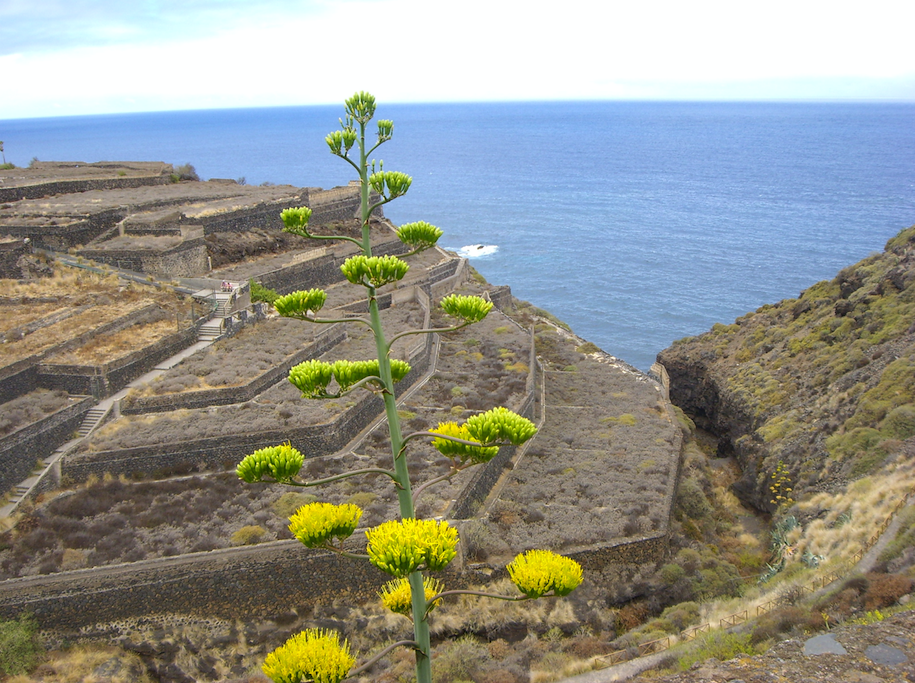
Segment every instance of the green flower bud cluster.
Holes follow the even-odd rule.
[[[291,368],[287,379],[302,392],[302,396],[306,398],[323,398],[329,396],[326,390],[327,386],[333,378],[332,366],[328,363],[314,359],[301,363]]]
[[[274,307],[281,316],[295,318],[304,319],[309,311],[316,314],[325,304],[327,297],[325,290],[315,288],[305,291],[298,291],[276,298],[273,303]]]
[[[503,407],[497,407],[485,412],[469,417],[464,424],[472,439],[484,444],[500,443],[509,442],[514,445],[520,445],[533,437],[537,430],[535,425],[529,420]]]
[[[403,225],[396,231],[399,239],[405,244],[409,246],[416,251],[427,249],[434,246],[442,235],[444,231],[426,222],[420,221]]]
[[[430,570],[441,570],[455,557],[458,538],[457,530],[444,521],[408,519],[391,520],[367,531],[368,546],[367,550],[370,562],[380,569],[398,578],[405,577],[418,568],[424,567]]]
[[[467,323],[475,323],[485,318],[493,306],[492,302],[486,300],[481,297],[452,294],[442,299],[440,303],[441,308],[449,315],[463,320]]]
[[[284,224],[283,232],[286,232],[306,237],[310,236],[307,229],[308,223],[312,214],[312,210],[308,207],[302,206],[303,207],[287,208],[281,212],[281,218]]]
[[[343,540],[349,537],[354,532],[363,513],[360,508],[352,504],[346,504],[336,505],[318,502],[301,506],[290,518],[289,529],[296,538],[307,547],[314,548],[323,546],[334,537]]]
[[[346,678],[355,663],[355,658],[350,654],[348,640],[341,643],[338,632],[321,629],[308,629],[291,637],[286,643],[267,655],[262,668],[265,674],[275,683],[301,683],[304,679],[316,683],[338,683]]]
[[[343,264],[340,269],[351,284],[360,284],[377,288],[389,283],[401,280],[409,269],[409,265],[404,261],[394,256],[376,256],[368,257],[364,255],[358,255],[347,259]]]
[[[457,442],[444,438],[434,438],[431,445],[445,456],[452,459],[458,459],[463,463],[469,460],[475,463],[485,463],[492,459],[499,451],[498,446],[471,446],[467,444]],[[430,430],[431,432],[468,441],[475,441],[465,425],[458,425],[454,422],[445,422],[439,424],[437,428]]]
[[[260,449],[245,457],[238,465],[236,471],[240,479],[249,483],[259,482],[264,475],[268,475],[278,482],[287,482],[299,472],[304,462],[304,455],[288,443]]]
[[[408,578],[400,578],[385,584],[379,594],[385,607],[391,611],[408,617],[412,617],[411,587]],[[440,580],[427,576],[423,580],[424,593],[427,603],[436,595],[444,590],[444,585]],[[438,598],[429,607],[429,611],[440,604],[442,600]]]
[[[404,173],[395,171],[379,171],[369,175],[369,183],[373,190],[386,199],[391,200],[406,194],[412,182],[412,177]]]
[[[377,122],[378,130],[378,144],[388,141],[392,138],[394,125],[393,121],[389,120],[380,120]]]
[[[346,115],[361,123],[366,123],[373,118],[376,106],[376,101],[373,95],[363,91],[356,93],[351,97],[344,101]]]
[[[530,598],[539,598],[550,592],[556,596],[566,596],[582,582],[582,569],[580,564],[574,560],[545,550],[532,550],[518,555],[506,568],[512,581],[521,592]]]
[[[325,139],[332,153],[338,156],[345,157],[356,142],[358,135],[353,124],[353,117],[347,116],[345,121],[340,119],[342,130],[333,132],[327,135]]]
[[[304,398],[323,398],[334,397],[346,391],[359,382],[368,378],[379,378],[379,360],[357,361],[340,360],[330,363],[314,359],[299,364],[290,369],[288,380],[301,391]],[[405,361],[394,359],[390,361],[393,382],[399,382],[409,373],[411,366]],[[333,378],[337,381],[339,391],[335,394],[328,393],[327,388]]]

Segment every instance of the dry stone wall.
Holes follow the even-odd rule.
[[[37,366],[37,384],[41,387],[51,389],[61,389],[71,394],[91,395],[98,399],[109,396],[123,388],[132,380],[153,369],[159,362],[172,356],[194,343],[197,336],[197,326],[189,326],[146,347],[114,361],[97,366],[89,365],[41,364]]]
[[[0,202],[4,203],[63,194],[70,194],[98,190],[126,189],[147,186],[167,185],[172,181],[168,175],[156,175],[152,176],[104,178],[73,180],[63,180],[51,182],[45,182],[15,187],[0,188]]]
[[[338,451],[351,441],[383,411],[383,401],[375,395],[367,395],[333,422],[321,425],[311,425],[247,435],[237,434],[141,447],[69,456],[61,464],[61,476],[77,481],[83,481],[91,475],[101,476],[106,473],[130,475],[168,472],[178,469],[226,469],[234,466],[246,455],[256,450],[288,440],[310,456],[326,455]],[[432,338],[426,334],[427,340],[418,353],[410,358],[412,369],[398,385],[405,391],[427,372],[431,361]]]
[[[198,553],[178,558],[166,558],[92,570],[81,570],[46,576],[0,581],[0,618],[12,618],[22,611],[33,612],[42,627],[72,633],[85,626],[141,615],[156,614],[187,614],[203,617],[250,620],[275,616],[295,607],[327,602],[342,594],[352,601],[371,600],[389,577],[366,562],[308,550],[296,541],[281,541],[252,547]]]
[[[23,276],[21,267],[19,262],[21,258],[31,253],[29,245],[22,240],[10,240],[6,241],[0,241],[0,278],[5,279],[19,279]]]
[[[11,619],[23,611],[34,613],[41,627],[71,634],[85,627],[143,615],[175,614],[245,620],[269,619],[294,609],[307,614],[315,604],[328,604],[343,595],[352,604],[376,599],[379,589],[390,578],[367,562],[303,548],[297,541],[279,541],[250,547],[209,552],[43,576],[0,581],[0,618]],[[570,554],[588,571],[599,572],[610,567],[655,565],[662,557],[668,540],[664,534]],[[485,580],[471,572],[446,571],[444,578],[450,588],[466,587],[469,581]]]
[[[99,263],[105,263],[120,269],[169,277],[193,277],[208,270],[206,242],[201,236],[200,238],[185,240],[173,247],[164,250],[144,249],[84,249],[79,251],[79,255]]]
[[[74,403],[1,439],[0,440],[0,492],[7,491],[28,477],[38,460],[46,457],[74,434],[86,413],[96,402],[90,397],[74,397]]]
[[[157,396],[145,396],[133,397],[121,403],[121,414],[143,414],[237,403],[248,401],[285,377],[293,366],[305,361],[318,357],[347,338],[343,325],[334,325],[311,344],[290,357],[281,364],[274,367],[242,386],[195,391]]]

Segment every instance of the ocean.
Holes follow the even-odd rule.
[[[472,265],[492,283],[510,285],[514,294],[566,320],[576,333],[636,367],[647,371],[657,353],[676,339],[703,332],[716,322],[728,323],[763,304],[796,296],[805,288],[883,247],[888,238],[915,222],[915,104],[555,102],[379,105],[376,117],[394,119],[394,139],[375,152],[389,170],[404,171],[415,178],[409,193],[383,209],[396,224],[423,219],[445,230],[441,245],[469,254]],[[87,116],[0,121],[7,160],[25,166],[30,159],[75,161],[142,160],[193,164],[202,178],[244,178],[248,184],[273,183],[327,188],[349,182],[353,170],[328,152],[323,136],[337,128],[343,105]]]

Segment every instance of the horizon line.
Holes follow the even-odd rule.
[[[652,98],[560,98],[556,99],[456,100],[400,100],[386,101],[383,106],[429,106],[535,104],[613,103],[626,104],[753,104],[844,105],[858,104],[865,105],[915,105],[915,99],[897,98],[746,98],[727,99],[717,98],[702,99]],[[255,106],[236,106],[192,107],[176,109],[118,110],[73,114],[47,114],[19,117],[0,118],[0,122],[104,116],[158,114],[221,111],[239,111],[265,109],[294,109],[332,107],[341,106],[342,102],[317,102],[305,104],[279,104]]]

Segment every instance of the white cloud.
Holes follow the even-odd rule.
[[[419,0],[370,0],[250,3],[233,0],[194,0],[154,16],[144,28],[140,12],[113,14],[108,22],[93,14],[93,36],[107,35],[102,44],[70,46],[57,50],[21,49],[0,59],[7,97],[0,107],[0,119],[66,112],[78,113],[337,102],[355,89],[369,89],[386,102],[513,99],[685,98],[700,97],[756,97],[881,97],[914,98],[915,66],[908,54],[908,28],[915,23],[915,10],[896,2],[872,1],[865,12],[857,3],[774,0],[766,4],[724,2],[719,0],[561,3],[472,0],[447,5]]]

